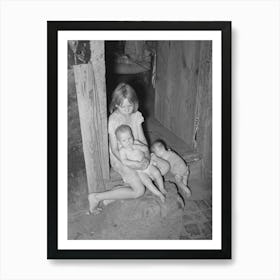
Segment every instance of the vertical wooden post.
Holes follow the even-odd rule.
[[[97,93],[99,106],[98,106],[96,111],[100,124],[98,128],[99,133],[100,145],[100,154],[101,158],[100,159],[102,167],[103,174],[103,178],[107,180],[111,179],[110,178],[109,171],[109,158],[108,135],[107,123],[108,125],[107,107],[106,80],[105,77],[105,48],[104,41],[90,41],[91,55],[91,60],[93,68],[94,77],[94,91]]]
[[[108,147],[107,124],[106,94],[105,81],[104,41],[99,41],[99,44],[96,45],[98,56],[91,59],[90,63],[73,66],[75,77],[78,104],[82,138],[87,177],[88,187],[88,193],[105,191],[106,179],[109,179],[109,168]]]
[[[200,64],[198,78],[198,88],[197,99],[196,103],[197,109],[198,125],[196,134],[197,142],[197,147],[198,151],[202,154],[202,172],[203,178],[211,184],[212,174],[212,45],[211,41],[202,41],[201,45],[200,54]]]

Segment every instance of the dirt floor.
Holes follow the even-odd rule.
[[[123,200],[114,202],[104,207],[102,212],[97,215],[88,215],[87,184],[83,154],[80,128],[73,73],[69,71],[68,125],[68,239],[180,239],[212,239],[212,209],[211,180],[205,180],[202,173],[201,162],[198,155],[192,152],[191,148],[186,146],[186,144],[172,133],[163,127],[153,116],[154,96],[151,88],[146,91],[148,98],[145,103],[145,108],[140,108],[142,112],[146,112],[144,127],[145,134],[149,143],[157,139],[162,139],[173,149],[185,158],[189,163],[190,171],[189,186],[192,192],[192,196],[188,198],[178,192],[172,175],[168,173],[165,177],[165,185],[168,191],[166,202],[164,204],[148,191],[141,198],[133,200]],[[111,176],[117,176],[113,172]],[[182,203],[183,198],[184,206]]]
[[[211,191],[198,179],[200,176],[200,166],[199,162],[195,162],[190,167],[191,177],[190,175],[189,185],[192,191],[192,197],[188,199],[182,195],[186,205],[183,207],[178,198],[176,186],[172,183],[172,176],[168,175],[165,184],[168,191],[167,199],[164,204],[148,191],[141,198],[134,200],[123,200],[114,202],[104,207],[102,212],[97,215],[88,215],[88,205],[87,194],[86,175],[84,170],[79,170],[74,176],[73,172],[69,179],[69,194],[68,199],[69,205],[68,218],[68,238],[71,239],[212,239],[212,206]]]

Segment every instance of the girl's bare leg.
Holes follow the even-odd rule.
[[[156,187],[152,182],[152,181],[147,174],[140,172],[139,173],[139,177],[140,177],[143,184],[154,194],[160,198],[162,202],[165,202],[165,197]]]
[[[103,200],[104,207],[105,206],[106,206],[115,201],[116,200],[111,199],[113,200]],[[117,186],[114,186],[113,189],[116,189],[126,187],[125,185],[121,185]]]
[[[141,196],[144,194],[145,188],[139,177],[140,176],[136,176],[132,178],[127,182],[130,184],[130,187],[122,187],[103,192],[97,193],[92,193],[88,195],[89,202],[90,208],[90,212],[94,212],[95,207],[96,209],[100,201],[107,200],[112,200],[129,199],[136,198]]]

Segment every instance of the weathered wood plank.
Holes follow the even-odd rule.
[[[157,55],[156,76],[155,98],[155,116],[157,120],[163,124],[165,124],[165,115],[169,113],[163,109],[166,107],[166,110],[168,110],[169,106],[164,106],[167,84],[167,75],[169,52],[169,41],[159,41],[157,47]]]
[[[77,65],[73,66],[74,71],[80,120],[84,155],[85,161],[89,193],[94,192],[105,191],[105,179],[109,179],[109,168],[108,147],[107,124],[106,99],[105,77],[104,54],[104,45],[103,48],[103,56],[102,53],[102,46],[98,45],[95,49],[95,55],[88,64]]]
[[[199,122],[197,126],[196,139],[197,150],[202,154],[202,170],[205,180],[211,180],[212,176],[212,45],[211,41],[203,41],[201,45],[200,56],[200,64],[198,81],[197,108],[197,114]]]
[[[105,58],[104,41],[90,41],[91,53],[91,60],[93,68],[93,78],[94,90],[97,94],[96,93],[97,98],[96,103],[100,105],[96,107],[97,119],[99,122],[99,135],[101,151],[101,160],[103,175],[103,179],[109,180],[109,165],[108,132],[107,125],[108,121],[107,116],[107,97],[106,93],[105,70]]]
[[[155,97],[155,117],[166,127],[183,140],[187,145],[192,146],[193,130],[195,107],[195,103],[197,91],[198,75],[200,48],[200,41],[158,41],[157,56],[157,75]]]

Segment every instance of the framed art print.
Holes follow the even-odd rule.
[[[231,22],[101,22],[49,21],[47,25],[48,31],[48,259],[231,259]]]

